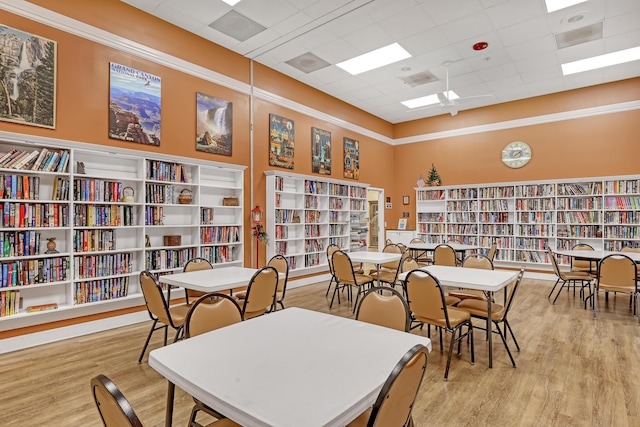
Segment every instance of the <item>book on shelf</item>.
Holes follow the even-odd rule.
[[[26,310],[28,313],[46,311],[55,309],[59,308],[57,303],[49,303],[47,304],[35,305],[26,307]]]

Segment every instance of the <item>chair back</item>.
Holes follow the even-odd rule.
[[[213,269],[211,262],[205,258],[198,257],[188,260],[183,269],[183,271],[186,272],[196,271],[209,269]]]
[[[446,244],[440,244],[435,248],[434,253],[434,265],[452,266],[456,266],[456,255],[454,249],[450,246]]]
[[[394,289],[389,287],[374,287],[368,290],[361,299],[356,311],[355,319],[369,323],[394,329],[401,331],[409,332],[411,319],[408,305],[400,293]]]
[[[506,298],[506,302],[503,313],[502,318],[506,317],[511,308],[515,295],[519,287],[523,277],[525,271],[525,267],[521,267],[521,268],[516,278],[512,284],[508,286],[507,294]]]
[[[242,314],[241,309],[237,302],[228,295],[216,292],[212,292],[204,295],[194,302],[187,313],[185,321],[185,337],[187,338],[207,332],[242,321]],[[216,302],[209,303],[212,299]]]
[[[407,246],[402,243],[397,243],[396,245],[400,248],[401,252],[401,253],[405,253],[407,250]]]
[[[327,260],[331,274],[334,275],[333,262],[333,253],[340,249],[338,245],[334,244],[329,244],[326,251],[327,255]]]
[[[165,298],[160,284],[159,284],[155,275],[147,270],[140,272],[140,283],[146,306],[152,320],[156,320],[156,318],[162,323],[169,325],[173,325],[167,302]]]
[[[571,266],[572,270],[577,269],[586,271],[590,271],[592,266],[592,261],[586,260],[575,259],[575,257],[571,257]],[[594,248],[587,244],[581,243],[573,246],[572,250],[594,251]]]
[[[548,256],[553,268],[554,272],[558,277],[562,277],[557,261],[556,257],[552,250],[548,247],[547,250]]]
[[[420,266],[415,258],[408,256],[402,260],[401,268],[401,272],[407,272],[416,269],[420,268]]]
[[[417,238],[411,238],[410,244],[414,244],[414,243],[418,244],[422,244],[426,242],[420,238],[415,237]]]
[[[100,374],[91,379],[91,388],[93,397],[102,420],[105,427],[142,427],[142,424],[132,407],[116,385],[105,375]]]
[[[384,247],[382,252],[389,253],[396,253],[403,254],[404,252],[398,244],[389,244]],[[398,270],[400,263],[401,259],[394,261],[388,262],[381,264],[381,267],[386,269],[393,270]]]
[[[347,253],[341,250],[336,250],[333,254],[332,258],[334,271],[334,275],[339,282],[343,284],[355,284],[355,275],[352,262]]]
[[[276,303],[276,294],[278,282],[278,272],[273,266],[265,266],[256,272],[251,279],[247,289],[242,311],[243,319],[245,319],[263,314]]]
[[[632,247],[626,246],[622,248],[621,248],[620,252],[636,252],[636,253],[640,252],[640,248],[638,247]]]
[[[274,267],[279,274],[281,273],[283,276],[282,278],[278,278],[277,292],[282,292],[282,298],[284,298],[284,294],[286,290],[287,280],[288,282],[289,265],[286,259],[283,255],[277,254],[268,261],[267,265]]]
[[[637,267],[635,262],[628,256],[620,254],[613,254],[604,257],[598,264],[597,285],[599,289],[602,286],[609,288],[614,288],[624,292],[637,292]]]
[[[484,255],[480,254],[473,254],[464,259],[462,267],[469,268],[475,268],[480,269],[493,270],[494,266],[490,258]]]
[[[497,247],[496,243],[492,243],[492,244],[489,249],[487,256],[488,259],[493,262],[497,253]]]
[[[368,427],[380,427],[414,425],[410,420],[413,406],[427,367],[428,349],[422,345],[418,344],[408,351],[395,366],[381,390],[371,411],[371,415],[367,424]]]
[[[437,278],[426,271],[420,270],[412,270],[408,274],[405,280],[405,289],[410,310],[416,318],[429,323],[440,324],[444,323],[449,330],[451,327],[449,320],[445,296],[441,286]],[[434,322],[427,322],[430,320]]]

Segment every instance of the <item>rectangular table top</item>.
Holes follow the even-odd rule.
[[[479,290],[493,292],[500,290],[512,282],[518,276],[518,271],[500,270],[492,270],[434,265],[423,267],[419,270],[427,271],[437,278],[441,284],[447,286]],[[408,272],[404,272],[398,275],[399,280],[405,280]]]
[[[250,426],[308,427],[321,426],[344,426],[373,404],[383,384],[404,353],[417,344],[426,345],[431,351],[431,341],[425,337],[346,318],[298,308],[289,308],[245,321],[153,350],[149,356],[149,365],[174,384],[241,425]]]
[[[413,250],[434,251],[437,246],[441,245],[441,243],[411,243],[407,245],[408,249]],[[457,243],[448,243],[445,245],[451,246],[454,251],[458,252],[462,252],[464,251],[480,249],[480,246],[476,245],[463,244]]]
[[[400,260],[403,254],[397,253],[384,252],[370,251],[357,251],[355,252],[349,252],[348,255],[352,262],[365,262],[375,264],[377,265],[382,264],[389,262]]]
[[[159,281],[162,283],[181,287],[202,292],[212,292],[230,289],[236,287],[248,285],[251,279],[258,269],[233,266],[226,267],[186,272],[160,276]]]
[[[554,251],[554,255],[555,254],[577,258],[588,260],[600,260],[605,257],[609,255],[623,255],[627,256],[636,262],[640,264],[640,252],[616,252],[612,251],[592,250],[560,250]]]

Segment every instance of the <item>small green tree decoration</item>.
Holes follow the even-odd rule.
[[[441,184],[441,179],[433,163],[432,164],[432,168],[430,169],[427,181],[428,184],[437,186]]]

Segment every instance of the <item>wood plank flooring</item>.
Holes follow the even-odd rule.
[[[640,328],[636,317],[631,316],[628,297],[611,297],[607,303],[601,295],[597,321],[590,310],[583,310],[580,298],[564,291],[554,306],[546,299],[552,282],[524,279],[509,318],[522,350],[514,355],[518,366],[514,370],[498,337],[494,336],[494,369],[488,369],[486,344],[482,330],[476,333],[476,364],[469,364],[469,347],[464,343],[461,357],[454,355],[448,382],[443,381],[446,353],[440,353],[437,333],[432,335],[434,351],[430,354],[426,376],[414,409],[415,426],[640,426]],[[100,419],[91,397],[89,379],[100,373],[107,375],[118,385],[132,404],[145,426],[162,426],[164,422],[167,382],[145,362],[138,365],[137,358],[150,326],[149,322],[10,353],[0,356],[0,426],[101,426]],[[330,311],[325,297],[326,283],[288,290],[285,304],[351,317],[351,307],[344,302]],[[185,426],[192,404],[191,397],[177,388],[174,418],[174,425]],[[162,344],[159,332],[150,345],[151,350]]]

